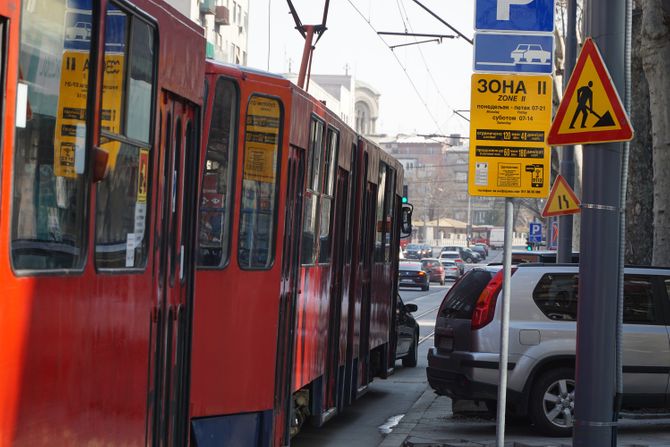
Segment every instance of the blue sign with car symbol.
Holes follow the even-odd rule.
[[[552,32],[554,28],[554,0],[476,0],[475,28],[478,30],[509,31]]]
[[[532,73],[551,74],[553,70],[554,39],[552,34],[516,34],[494,33],[476,33],[474,41],[474,71],[516,73]]]

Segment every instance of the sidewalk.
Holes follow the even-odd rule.
[[[432,388],[428,387],[395,428],[378,447],[483,447],[496,446],[496,426],[494,418],[481,409],[476,408],[473,403],[459,402],[458,415],[453,415],[451,399],[435,395]],[[618,446],[625,447],[670,447],[670,414],[642,417],[638,414],[624,413],[619,421]],[[508,420],[506,426],[505,445],[511,447],[566,447],[572,445],[571,438],[550,438],[536,435],[525,420],[516,421]]]

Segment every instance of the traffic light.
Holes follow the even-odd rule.
[[[527,238],[526,250],[528,251],[532,251],[533,249],[533,245]]]
[[[404,204],[408,203],[408,185],[403,185],[403,190],[402,203]]]

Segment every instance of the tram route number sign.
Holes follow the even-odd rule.
[[[529,76],[475,73],[472,77],[470,141],[468,188],[470,195],[527,198],[544,198],[548,195],[550,176],[550,149],[547,145],[546,138],[551,122],[552,77],[543,75]]]

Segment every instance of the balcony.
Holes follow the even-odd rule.
[[[228,25],[230,24],[229,15],[229,10],[227,7],[223,6],[216,6],[215,13],[215,23],[219,25]]]
[[[215,14],[216,10],[216,0],[200,0],[200,12],[203,14]]]

